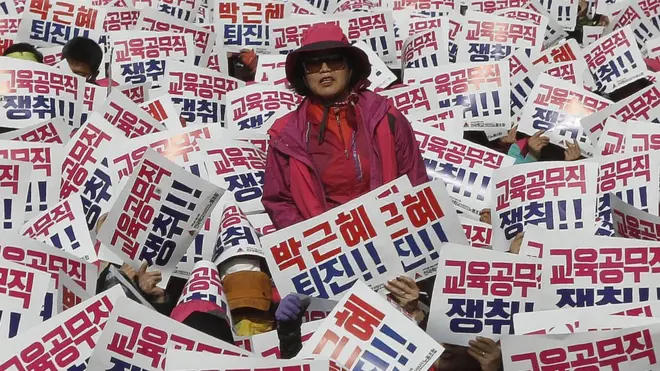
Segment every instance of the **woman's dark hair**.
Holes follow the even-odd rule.
[[[364,66],[359,66],[354,64],[355,61],[360,60],[350,49],[340,49],[336,50],[329,50],[328,53],[345,55],[347,65],[346,67],[352,71],[351,78],[348,85],[349,89],[355,88],[360,82],[368,77]],[[292,89],[299,95],[305,97],[312,95],[311,91],[305,82],[305,73],[303,65],[303,61],[305,60],[305,54],[299,58],[299,62],[295,69],[296,73],[294,75],[293,81],[290,81]]]
[[[43,54],[37,50],[34,46],[28,43],[16,43],[7,48],[4,52],[2,56],[6,56],[13,53],[29,53],[33,54],[39,63],[43,63]]]
[[[62,48],[62,57],[65,59],[71,59],[77,62],[87,64],[93,73],[98,72],[103,61],[103,51],[97,42],[91,39],[83,37],[74,37]]]

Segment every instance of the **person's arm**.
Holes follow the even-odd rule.
[[[302,321],[302,317],[310,302],[309,298],[303,299],[294,294],[289,294],[280,302],[276,311],[275,317],[277,321],[277,332],[280,344],[280,359],[292,359],[299,353],[302,348],[302,335],[301,331]]]
[[[266,211],[270,217],[275,228],[280,229],[290,226],[304,220],[302,215],[295,204],[292,197],[290,187],[290,172],[289,159],[275,149],[271,147],[268,151],[266,160],[265,175],[262,199],[262,203]]]
[[[521,150],[517,143],[513,143],[509,148],[508,152],[507,154],[515,159],[515,164],[522,164],[536,162],[537,160],[536,158],[529,153],[525,156],[522,156]]]
[[[399,111],[394,108],[390,108],[387,115],[391,115],[394,119],[394,134],[395,146],[398,170],[399,175],[407,175],[413,186],[416,186],[428,182],[429,178],[426,169],[421,153],[410,122]]]

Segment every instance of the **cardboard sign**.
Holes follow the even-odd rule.
[[[123,296],[121,289],[117,287],[105,291],[79,304],[41,325],[37,326],[9,341],[3,343],[3,352],[0,356],[0,369],[26,370],[35,365],[34,355],[39,356],[40,362],[45,362],[50,367],[62,370],[74,368],[85,368],[87,360],[96,346],[111,313],[118,303],[118,298]],[[54,334],[63,339],[70,339],[70,342],[59,341]]]
[[[49,209],[35,216],[24,224],[21,228],[20,233],[24,236],[43,242],[65,251],[85,261],[94,262],[98,259],[93,248],[94,245],[90,237],[80,196],[75,194],[70,197],[61,201]]]
[[[65,72],[57,68],[29,61],[5,57],[0,57],[0,80],[7,82],[0,88],[0,93],[3,97],[2,106],[0,106],[0,116],[4,127],[21,128],[58,117],[63,117],[68,125],[76,128],[80,126],[82,108],[79,102],[83,102],[84,94],[84,83],[82,78],[74,74]]]
[[[574,30],[576,25],[578,13],[578,1],[570,0],[553,1],[551,0],[540,0],[539,2],[542,7],[563,27],[565,31],[570,32]]]
[[[32,165],[23,161],[16,161],[0,159],[0,230],[11,231],[18,232],[21,227],[27,218],[25,216],[26,203],[29,189],[31,182]]]
[[[197,263],[203,260],[212,261],[214,251],[220,228],[222,208],[216,206],[204,223],[202,228],[180,261],[176,266],[173,275],[187,280]]]
[[[106,14],[106,9],[93,7],[84,4],[60,0],[50,1],[28,0],[22,16],[22,21],[17,36],[17,40],[41,47],[49,47],[55,45],[64,45],[75,36],[85,37],[95,41],[99,40],[104,31],[103,24]]]
[[[441,254],[432,300],[427,331],[435,340],[439,342],[465,346],[477,336],[487,337],[496,341],[503,335],[513,334],[513,314],[521,312],[530,312],[552,305],[541,294],[541,260],[506,253],[450,244],[444,247]]]
[[[226,122],[225,126],[232,131],[255,130],[261,133],[266,133],[276,119],[296,109],[302,100],[302,97],[287,89],[264,84],[254,84],[227,92],[225,100],[227,105]]]
[[[56,204],[58,200],[62,161],[64,156],[63,146],[58,144],[50,143],[35,143],[4,140],[0,140],[0,159],[29,162],[32,166],[31,180],[28,192],[24,216],[26,220]]]
[[[511,87],[510,92],[510,100],[512,123],[518,123],[524,107],[534,87],[535,83],[543,68],[533,65],[531,58],[528,57],[524,49],[520,49],[512,53],[507,60],[509,63],[510,83]]]
[[[603,156],[614,154],[623,154],[626,150],[626,142],[627,124],[613,118],[608,117],[599,139],[598,144],[598,152]]]
[[[595,149],[592,143],[581,124],[579,120],[610,105],[611,101],[589,92],[575,85],[570,84],[560,79],[543,73],[536,82],[532,91],[529,96],[522,113],[518,130],[530,136],[541,130],[545,131],[544,136],[550,137],[550,142],[563,148],[567,148],[567,143],[577,142],[580,147],[580,151],[583,156],[590,157],[594,155]]]
[[[610,194],[610,203],[612,211],[613,227],[616,236],[633,239],[643,240],[660,241],[660,218],[656,215],[652,215],[624,202],[619,198]]]
[[[509,68],[507,60],[496,63],[475,65],[471,64],[461,64],[425,69],[410,69],[405,72],[404,83],[409,84],[429,85],[435,88],[439,101],[439,108],[452,107],[463,107],[464,116],[470,130],[498,129],[503,130],[509,130],[511,122],[509,107],[510,92],[509,75]]]
[[[106,33],[130,30],[134,29],[142,12],[140,10],[124,7],[126,8],[109,8],[106,15],[103,26]]]
[[[11,17],[7,16],[0,19],[0,52],[4,54],[5,50],[13,44],[17,34],[22,17],[14,16]]]
[[[28,126],[23,128],[0,134],[0,140],[11,140],[24,142],[41,143],[47,143],[66,144],[70,138],[71,127],[66,124],[62,118],[53,118],[55,119],[46,120],[36,124]]]
[[[414,127],[421,126],[430,127],[442,131],[447,139],[462,139],[464,136],[464,130],[465,122],[463,116],[463,111],[462,107],[449,107],[430,111],[429,111],[418,114],[413,113],[408,115],[409,120],[412,122]]]
[[[600,39],[603,35],[605,27],[603,26],[591,26],[583,25],[583,41],[582,43],[583,47],[590,47],[594,43]]]
[[[550,48],[545,49],[533,63],[541,67],[549,65],[573,61],[577,61],[583,58],[581,50],[577,42],[574,38],[559,44]]]
[[[633,32],[629,25],[611,33],[595,42],[585,49],[584,54],[586,60],[590,71],[594,79],[598,91],[611,92],[632,82],[640,78],[644,77],[647,72],[646,64],[634,38]]]
[[[421,329],[410,322],[410,320],[362,282],[357,282],[338,304],[331,314],[303,347],[298,357],[311,356],[321,358],[328,358],[349,369],[356,367],[377,367],[384,370],[394,365],[402,368],[422,370],[430,367],[444,349]]]
[[[127,298],[121,298],[110,315],[105,328],[89,361],[88,368],[96,370],[107,369],[113,367],[127,368],[136,367],[148,370],[164,370],[167,351],[171,349],[178,349],[246,357],[251,354],[235,346],[212,337],[136,303]],[[139,345],[148,342],[155,347],[153,352]]]
[[[161,12],[180,20],[194,22],[197,15],[198,10],[202,4],[202,0],[188,0],[184,1],[180,0],[158,0],[155,7]]]
[[[461,21],[462,27],[456,37],[456,42],[460,45],[456,59],[457,63],[474,62],[496,62],[510,55],[518,48],[524,48],[529,57],[535,56],[541,50],[545,28],[530,22],[476,12],[468,11]]]
[[[447,35],[447,28],[437,28],[413,35],[405,40],[402,49],[402,69],[409,68],[416,68],[437,67],[448,64]]]
[[[485,223],[466,217],[459,216],[459,219],[464,231],[470,246],[477,248],[492,248],[492,225]]]
[[[437,112],[439,100],[435,91],[431,85],[408,85],[408,86],[380,91],[379,94],[388,98],[388,103],[408,118],[421,116],[432,110]]]
[[[495,169],[512,166],[516,160],[511,157],[463,139],[445,139],[443,133],[431,128],[414,126],[415,135],[424,159],[428,176],[432,179],[440,179],[446,184],[446,188],[453,203],[457,210],[474,219],[478,219],[480,211],[489,207],[491,202],[491,193],[493,186],[491,180]]]
[[[112,33],[112,57],[113,79],[121,83],[130,84],[141,84],[149,81],[158,86],[162,83],[169,60],[178,60],[192,66],[195,56],[195,46],[192,35],[172,32],[140,31],[131,30]]]
[[[121,131],[125,137],[130,139],[167,130],[165,126],[161,124],[147,112],[142,109],[135,103],[119,91],[113,91],[105,101],[105,104],[98,111],[101,116],[109,123]]]
[[[276,330],[274,330],[252,336],[252,344],[254,353],[266,359],[273,360],[281,359],[280,341]],[[300,330],[301,334],[301,342],[303,346],[310,339],[314,332],[318,330],[323,321],[321,320],[315,320],[317,321],[303,323]]]
[[[560,38],[554,36],[557,34],[561,34],[563,30],[553,19],[551,23],[549,14],[542,8],[538,8],[529,0],[525,9],[525,4],[520,5],[524,7],[511,7],[497,10],[492,14],[499,16],[513,19],[534,24],[540,27],[539,31],[543,33],[542,49],[546,48]]]
[[[379,246],[396,251],[404,273],[418,281],[428,278],[436,274],[438,257],[440,251],[446,243],[453,243],[467,245],[467,242],[445,184],[440,181],[432,181],[409,189],[401,190],[396,194],[385,197],[381,196],[376,202],[367,202],[367,216],[380,214],[379,218],[385,221],[386,228],[379,233],[385,236],[385,240],[392,241]]]
[[[304,0],[290,0],[285,3],[285,8],[284,12],[286,17],[290,17],[294,15],[323,15],[324,12],[317,8],[312,5],[312,3]]]
[[[182,124],[180,118],[180,110],[176,108],[169,93],[139,105],[142,109],[148,113],[168,130],[177,130],[182,129]]]
[[[49,286],[51,278],[50,274],[0,258],[0,273],[3,279],[0,285],[0,342],[24,333],[31,328],[41,323],[42,319],[40,315]]]
[[[373,89],[382,88],[386,88],[398,79],[397,78],[384,62],[373,50],[370,45],[363,41],[357,41],[352,45],[362,50],[367,56],[371,65],[371,73],[368,78],[370,88]]]
[[[625,151],[628,153],[637,153],[647,151],[654,151],[660,148],[660,128],[657,124],[632,120],[630,120],[624,124],[625,134],[624,143],[626,144]],[[615,120],[610,118],[607,120]]]
[[[392,244],[386,233],[384,217],[378,212],[368,214],[367,209],[375,204],[374,200],[387,188],[381,187],[347,203],[332,209],[320,215],[262,237],[261,242],[274,282],[280,292],[298,293],[321,298],[336,298],[345,294],[355,282],[362,280],[378,291],[388,279],[404,273],[396,250],[388,247]],[[423,255],[422,263],[430,263],[425,257],[432,252],[425,253],[418,248],[417,256],[409,255],[411,260]],[[433,209],[433,215],[427,217],[422,221],[436,220],[444,214],[436,212],[439,206]],[[428,196],[424,196],[423,203],[430,203]],[[412,208],[421,207],[412,199],[413,204]]]
[[[502,339],[502,358],[505,369],[514,371],[535,370],[552,367],[569,367],[577,362],[584,367],[605,367],[613,369],[624,368],[631,371],[640,371],[653,369],[657,367],[657,358],[660,351],[655,348],[654,343],[660,341],[660,324],[617,330],[580,333],[563,336],[557,335],[533,335],[511,336]],[[585,358],[586,353],[590,358]]]
[[[199,145],[205,153],[204,159],[210,182],[232,193],[237,204],[246,213],[263,212],[264,208],[260,200],[263,194],[263,188],[265,164],[265,154],[253,145],[243,141],[227,139],[209,141],[200,140]]]
[[[149,266],[161,271],[163,279],[159,285],[165,287],[175,266],[181,259],[201,228],[204,222],[222,194],[222,190],[188,172],[151,150],[147,150],[139,165],[129,179],[127,185],[117,197],[116,201],[98,235],[98,239],[137,271],[144,260]],[[137,207],[131,205],[139,203]]]
[[[270,26],[270,48],[273,53],[286,54],[300,47],[303,32],[316,23],[333,23],[341,27],[350,42],[361,41],[367,42],[375,53],[389,66],[395,65],[397,61],[397,54],[395,53],[394,24],[392,12],[380,12],[367,13],[357,12],[344,15],[336,15],[331,17],[325,16],[292,17],[287,19],[273,20]]]
[[[609,34],[616,30],[629,26],[631,27],[634,36],[641,49],[641,54],[646,55],[647,53],[646,46],[646,41],[654,38],[658,36],[660,31],[646,15],[639,5],[639,2],[630,2],[628,6],[621,11],[612,21],[611,19],[605,30],[605,34]]]
[[[135,27],[135,30],[140,30],[164,32],[172,32],[180,34],[192,34],[195,45],[195,65],[203,67],[212,51],[216,35],[207,29],[198,25],[177,19],[154,9],[145,9],[141,11],[140,17]]]
[[[59,314],[73,307],[78,304],[91,298],[92,296],[76,283],[67,275],[64,272],[60,271],[58,275],[59,276],[58,293],[57,313]]]
[[[597,111],[581,120],[581,122],[588,134],[591,136],[592,142],[597,142],[600,135],[605,124],[606,118],[611,117],[625,122],[632,120],[660,123],[660,84],[654,84],[620,101],[615,103],[604,109]]]
[[[247,215],[248,220],[255,229],[258,235],[261,236],[266,235],[277,230],[273,225],[272,221],[269,216],[265,213],[257,214]]]
[[[207,63],[207,68],[211,69],[218,72],[229,74],[228,60],[227,56],[227,52],[223,45],[220,45],[216,43],[210,56]]]
[[[0,14],[2,14],[5,16],[17,16],[18,14],[15,6],[14,1],[7,0],[3,0],[0,4]]]
[[[259,55],[255,76],[255,82],[267,83],[275,85],[286,85],[288,82],[286,78],[285,63],[286,59],[286,55]]]
[[[655,38],[650,40],[647,40],[646,45],[647,54],[648,58],[652,58],[657,59],[660,55],[660,36],[659,38]]]
[[[650,152],[640,152],[594,158],[600,165],[598,180],[597,235],[612,236],[614,233],[610,201],[611,194],[615,195],[627,203],[647,212],[658,215],[658,179],[660,175],[658,171],[658,158]]]
[[[213,0],[213,7],[212,11],[217,31],[226,50],[230,52],[238,52],[246,48],[253,49],[258,53],[266,53],[271,47],[269,40],[270,25],[273,21],[283,19],[285,14],[285,3],[281,1],[257,2],[242,0]]]
[[[245,86],[244,82],[209,69],[191,66],[175,61],[170,61],[168,67],[164,85],[176,106],[181,108],[181,117],[188,125],[195,124],[225,123],[225,96],[227,92]]]
[[[258,371],[267,369],[274,371],[302,370],[309,371],[325,371],[329,370],[329,360],[270,360],[255,358],[249,358],[245,359],[237,357],[210,354],[206,353],[190,352],[179,350],[172,350],[168,352],[166,371],[198,371],[209,370],[217,367],[221,364],[223,369],[232,369],[248,371]],[[193,362],[194,366],[190,367]]]
[[[495,170],[493,174],[494,192],[491,209],[493,223],[493,249],[508,252],[511,240],[524,231],[526,224],[543,225],[550,230],[558,230],[591,228],[593,217],[592,211],[596,209],[598,163],[582,162],[549,162],[521,164],[511,167]],[[526,184],[529,179],[530,185]]]
[[[222,205],[223,209],[219,233],[212,259],[213,263],[219,266],[224,262],[230,259],[241,256],[251,256],[264,258],[263,250],[256,231],[252,226],[243,211],[232,201],[230,200]]]
[[[150,99],[149,95],[149,91],[152,85],[151,81],[140,84],[134,85],[132,84],[122,85],[113,89],[113,91],[117,90],[127,97],[133,102],[137,104],[141,104]]]
[[[81,118],[80,125],[83,125],[88,119],[92,112],[96,111],[101,108],[106,97],[107,88],[98,86],[93,84],[85,83],[83,104],[81,108]]]
[[[210,261],[203,260],[196,263],[183,289],[177,304],[185,303],[194,300],[201,300],[208,301],[217,305],[223,309],[229,321],[231,317],[227,300],[223,290],[221,279],[216,265]]]
[[[459,7],[454,0],[433,1],[429,0],[394,0],[392,7],[392,10],[397,11],[409,11],[413,10],[431,17],[439,17],[450,13]]]

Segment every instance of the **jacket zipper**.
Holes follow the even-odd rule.
[[[354,159],[354,164],[356,171],[357,179],[362,182],[363,175],[362,171],[361,164],[357,151],[356,144],[355,132],[352,133],[351,140],[351,151],[353,155]],[[340,120],[339,111],[335,108],[335,116],[339,130],[340,135],[342,144],[344,148],[344,151],[346,159],[349,159],[349,151],[345,143],[341,127]]]
[[[334,108],[335,113],[335,116],[339,130],[340,138],[342,145],[343,146],[346,159],[349,159],[349,153],[345,143],[344,139],[340,122],[340,117],[338,109]]]

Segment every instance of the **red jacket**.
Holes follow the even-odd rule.
[[[311,101],[306,98],[296,110],[277,120],[269,131],[270,141],[266,164],[262,202],[274,225],[279,230],[315,216],[329,209],[325,200],[321,179],[307,151],[307,109]],[[373,92],[366,90],[360,93],[356,107],[363,122],[367,127],[369,147],[372,151],[369,157],[370,173],[370,186],[372,190],[403,175],[407,175],[414,186],[428,181],[425,166],[410,124],[402,114],[388,103],[387,99]]]

